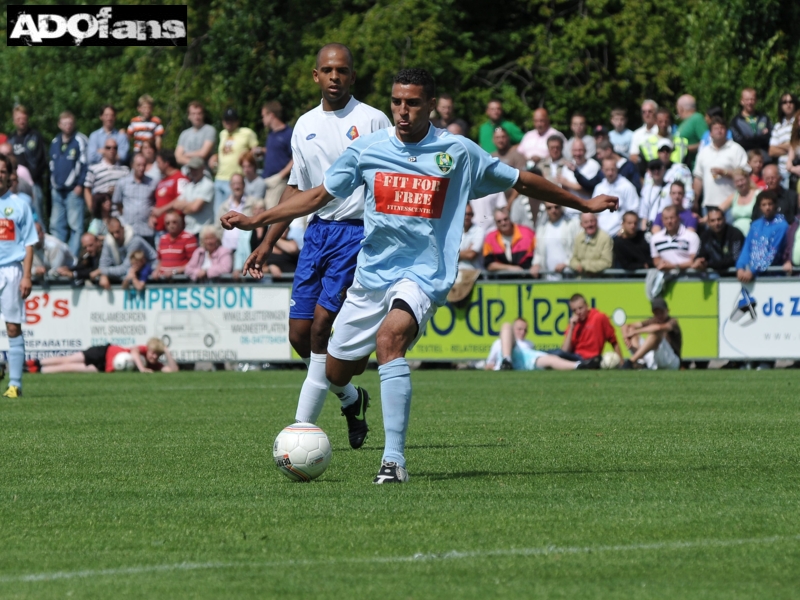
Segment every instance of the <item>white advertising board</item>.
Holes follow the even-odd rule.
[[[800,281],[788,279],[784,281],[756,281],[744,286],[737,281],[719,283],[719,357],[723,359],[800,359]]]
[[[71,289],[67,288],[35,289],[26,302],[26,322],[23,328],[27,356],[37,358],[66,354],[104,344],[127,346],[143,344],[151,337],[162,338],[178,362],[210,361],[215,362],[231,361],[290,360],[291,352],[288,336],[289,287],[242,285],[181,286],[151,286],[140,292],[115,289],[109,291],[88,287]],[[1,327],[0,350],[8,350],[5,327]]]

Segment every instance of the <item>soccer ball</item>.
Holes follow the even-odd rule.
[[[332,454],[331,446],[328,437],[322,429],[310,423],[295,423],[282,430],[275,440],[273,447],[273,455],[276,465],[282,473],[292,480],[307,482],[320,476],[326,469],[330,462]]]
[[[601,368],[605,370],[617,369],[620,365],[620,359],[618,354],[610,351],[603,354],[601,360]]]
[[[121,352],[114,356],[113,361],[113,367],[114,371],[132,371],[135,366],[131,353],[127,352]]]

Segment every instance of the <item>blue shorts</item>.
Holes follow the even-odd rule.
[[[316,304],[332,312],[338,313],[345,299],[347,291],[353,282],[359,252],[364,235],[363,220],[329,221],[315,216],[308,226],[304,236],[304,244],[298,260],[290,303],[290,319],[313,320]]]
[[[530,371],[537,370],[536,365],[538,358],[545,355],[545,353],[537,350],[525,348],[515,344],[512,353],[512,361],[513,369],[516,370]]]

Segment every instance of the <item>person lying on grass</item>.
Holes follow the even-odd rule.
[[[114,358],[120,353],[129,352],[133,363],[138,371],[144,373],[160,372],[167,373],[178,372],[178,366],[171,354],[160,339],[153,337],[145,345],[128,348],[114,345],[95,346],[66,356],[57,356],[26,361],[26,370],[31,373],[42,373],[46,374],[71,372],[88,373],[114,372]],[[163,354],[166,364],[160,361]]]

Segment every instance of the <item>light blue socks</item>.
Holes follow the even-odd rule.
[[[19,337],[9,338],[8,362],[9,368],[9,385],[21,387],[21,381],[25,356],[24,340],[22,334]]]
[[[379,373],[381,381],[381,396],[385,435],[385,448],[382,460],[389,462],[395,462],[399,465],[405,467],[404,451],[409,418],[412,394],[410,375],[410,369],[405,358],[398,358],[379,367]]]

